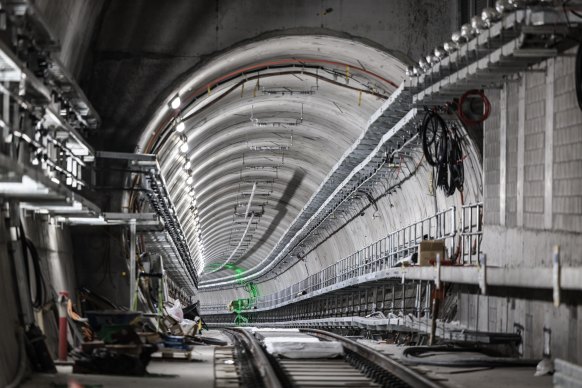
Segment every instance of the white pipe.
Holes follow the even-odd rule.
[[[245,238],[254,217],[254,213],[253,213],[246,227],[244,232],[235,249],[231,253],[227,260],[223,263],[216,269],[210,272],[211,273],[217,272],[223,268],[231,261],[233,257],[240,247]],[[250,210],[256,189],[258,183],[254,182],[253,187],[250,194],[249,200],[246,207],[244,220],[246,220],[250,211]]]
[[[257,184],[258,183],[254,182],[249,199],[245,212],[245,219],[244,217],[245,221],[247,217],[250,210],[250,209],[255,192]]]
[[[231,261],[233,257],[240,247],[244,239],[245,238],[249,228],[252,223],[254,216],[254,214],[252,214],[248,222],[244,232],[242,236],[237,245],[228,258],[220,267],[215,270],[214,269],[211,273],[215,272],[222,269],[225,266]]]

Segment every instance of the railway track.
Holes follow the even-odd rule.
[[[229,329],[225,331],[233,340],[238,352],[235,356],[239,363],[240,383],[241,387],[264,387],[268,388],[293,387],[416,387],[436,388],[442,386],[405,366],[398,363],[386,356],[355,341],[324,331],[312,329],[303,329],[299,331],[305,336],[314,337],[324,342],[339,342],[343,350],[343,355],[333,358],[301,358],[301,352],[293,358],[280,357],[271,355],[266,349],[263,343],[250,332],[243,329]]]

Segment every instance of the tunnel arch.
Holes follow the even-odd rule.
[[[259,269],[330,170],[366,127],[369,118],[404,79],[404,62],[385,50],[353,39],[324,35],[289,35],[285,34],[243,44],[215,57],[199,68],[168,93],[139,139],[138,151],[157,153],[194,257],[202,257],[205,268],[198,268],[204,288],[216,282],[232,280],[234,289],[208,290],[200,294],[212,299],[245,296],[236,288],[235,275],[224,264],[233,263],[250,277]],[[439,209],[481,199],[480,154],[471,141],[472,152],[471,163],[476,164],[468,179],[468,198],[446,198],[440,195],[428,200],[418,194],[433,173],[419,161],[419,174],[404,184],[400,194],[379,200],[377,213],[386,221],[381,223],[368,211],[361,220],[355,218],[307,254],[305,264],[274,270],[277,275],[259,279],[262,293],[274,292],[334,262],[391,230],[420,217],[426,217]],[[243,208],[252,191],[253,177],[260,180],[263,170],[245,175],[245,167],[274,167],[274,180],[265,186],[257,183],[257,188],[268,189],[268,201],[253,200],[264,210],[253,230],[247,247],[235,252],[237,245],[249,232],[235,220],[246,222],[246,217],[236,214],[237,209]],[[184,143],[188,144],[188,152],[184,154],[176,150]],[[173,109],[171,105],[178,95],[181,107]],[[177,134],[176,127],[181,121],[185,130]],[[185,164],[191,165],[189,172],[182,168]],[[184,184],[190,177],[191,185]],[[186,195],[192,189],[193,196]]]
[[[139,139],[138,151],[157,153],[183,226],[195,223],[195,228],[187,227],[189,244],[197,257],[202,254],[207,230],[210,244],[224,244],[229,229],[233,230],[233,211],[229,215],[228,206],[243,205],[242,197],[254,178],[261,179],[260,173],[243,179],[244,168],[273,167],[276,182],[267,187],[269,201],[258,201],[265,210],[253,237],[254,255],[244,258],[240,264],[249,268],[257,267],[279,239],[335,163],[363,130],[369,117],[404,78],[404,63],[391,54],[356,40],[324,35],[282,35],[242,45],[210,60],[170,93],[157,111]],[[231,237],[228,246],[222,248],[215,245],[206,248],[212,262],[220,262],[219,252],[227,253],[237,239]],[[220,277],[221,271],[202,275],[205,280]],[[180,109],[172,109],[172,100],[180,96]],[[180,135],[174,130],[180,121],[184,123],[185,129]],[[184,143],[188,143],[188,152],[184,154],[176,151]],[[193,200],[188,198],[186,186],[194,188]],[[257,195],[264,184],[256,181]],[[190,172],[178,167],[191,164]],[[187,210],[195,207],[196,215]],[[183,184],[191,177],[191,185]]]

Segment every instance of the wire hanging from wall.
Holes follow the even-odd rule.
[[[443,118],[434,110],[427,110],[420,129],[422,140],[423,151],[428,163],[435,168],[437,187],[441,188],[447,196],[453,195],[457,191],[463,192],[464,176],[463,155],[460,137],[455,126],[448,126]]]

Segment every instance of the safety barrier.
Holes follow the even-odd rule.
[[[259,297],[255,305],[255,309],[269,309],[294,299],[337,284],[366,275],[382,271],[399,265],[402,260],[409,258],[416,252],[421,241],[426,240],[444,240],[451,255],[456,252],[455,236],[459,233],[461,246],[459,248],[462,254],[461,263],[471,265],[480,251],[483,203],[462,206],[461,225],[457,228],[456,210],[454,206],[392,232],[385,237],[359,250],[299,282],[292,285],[276,293]],[[205,314],[224,312],[229,301],[208,305],[202,305],[202,309]]]

